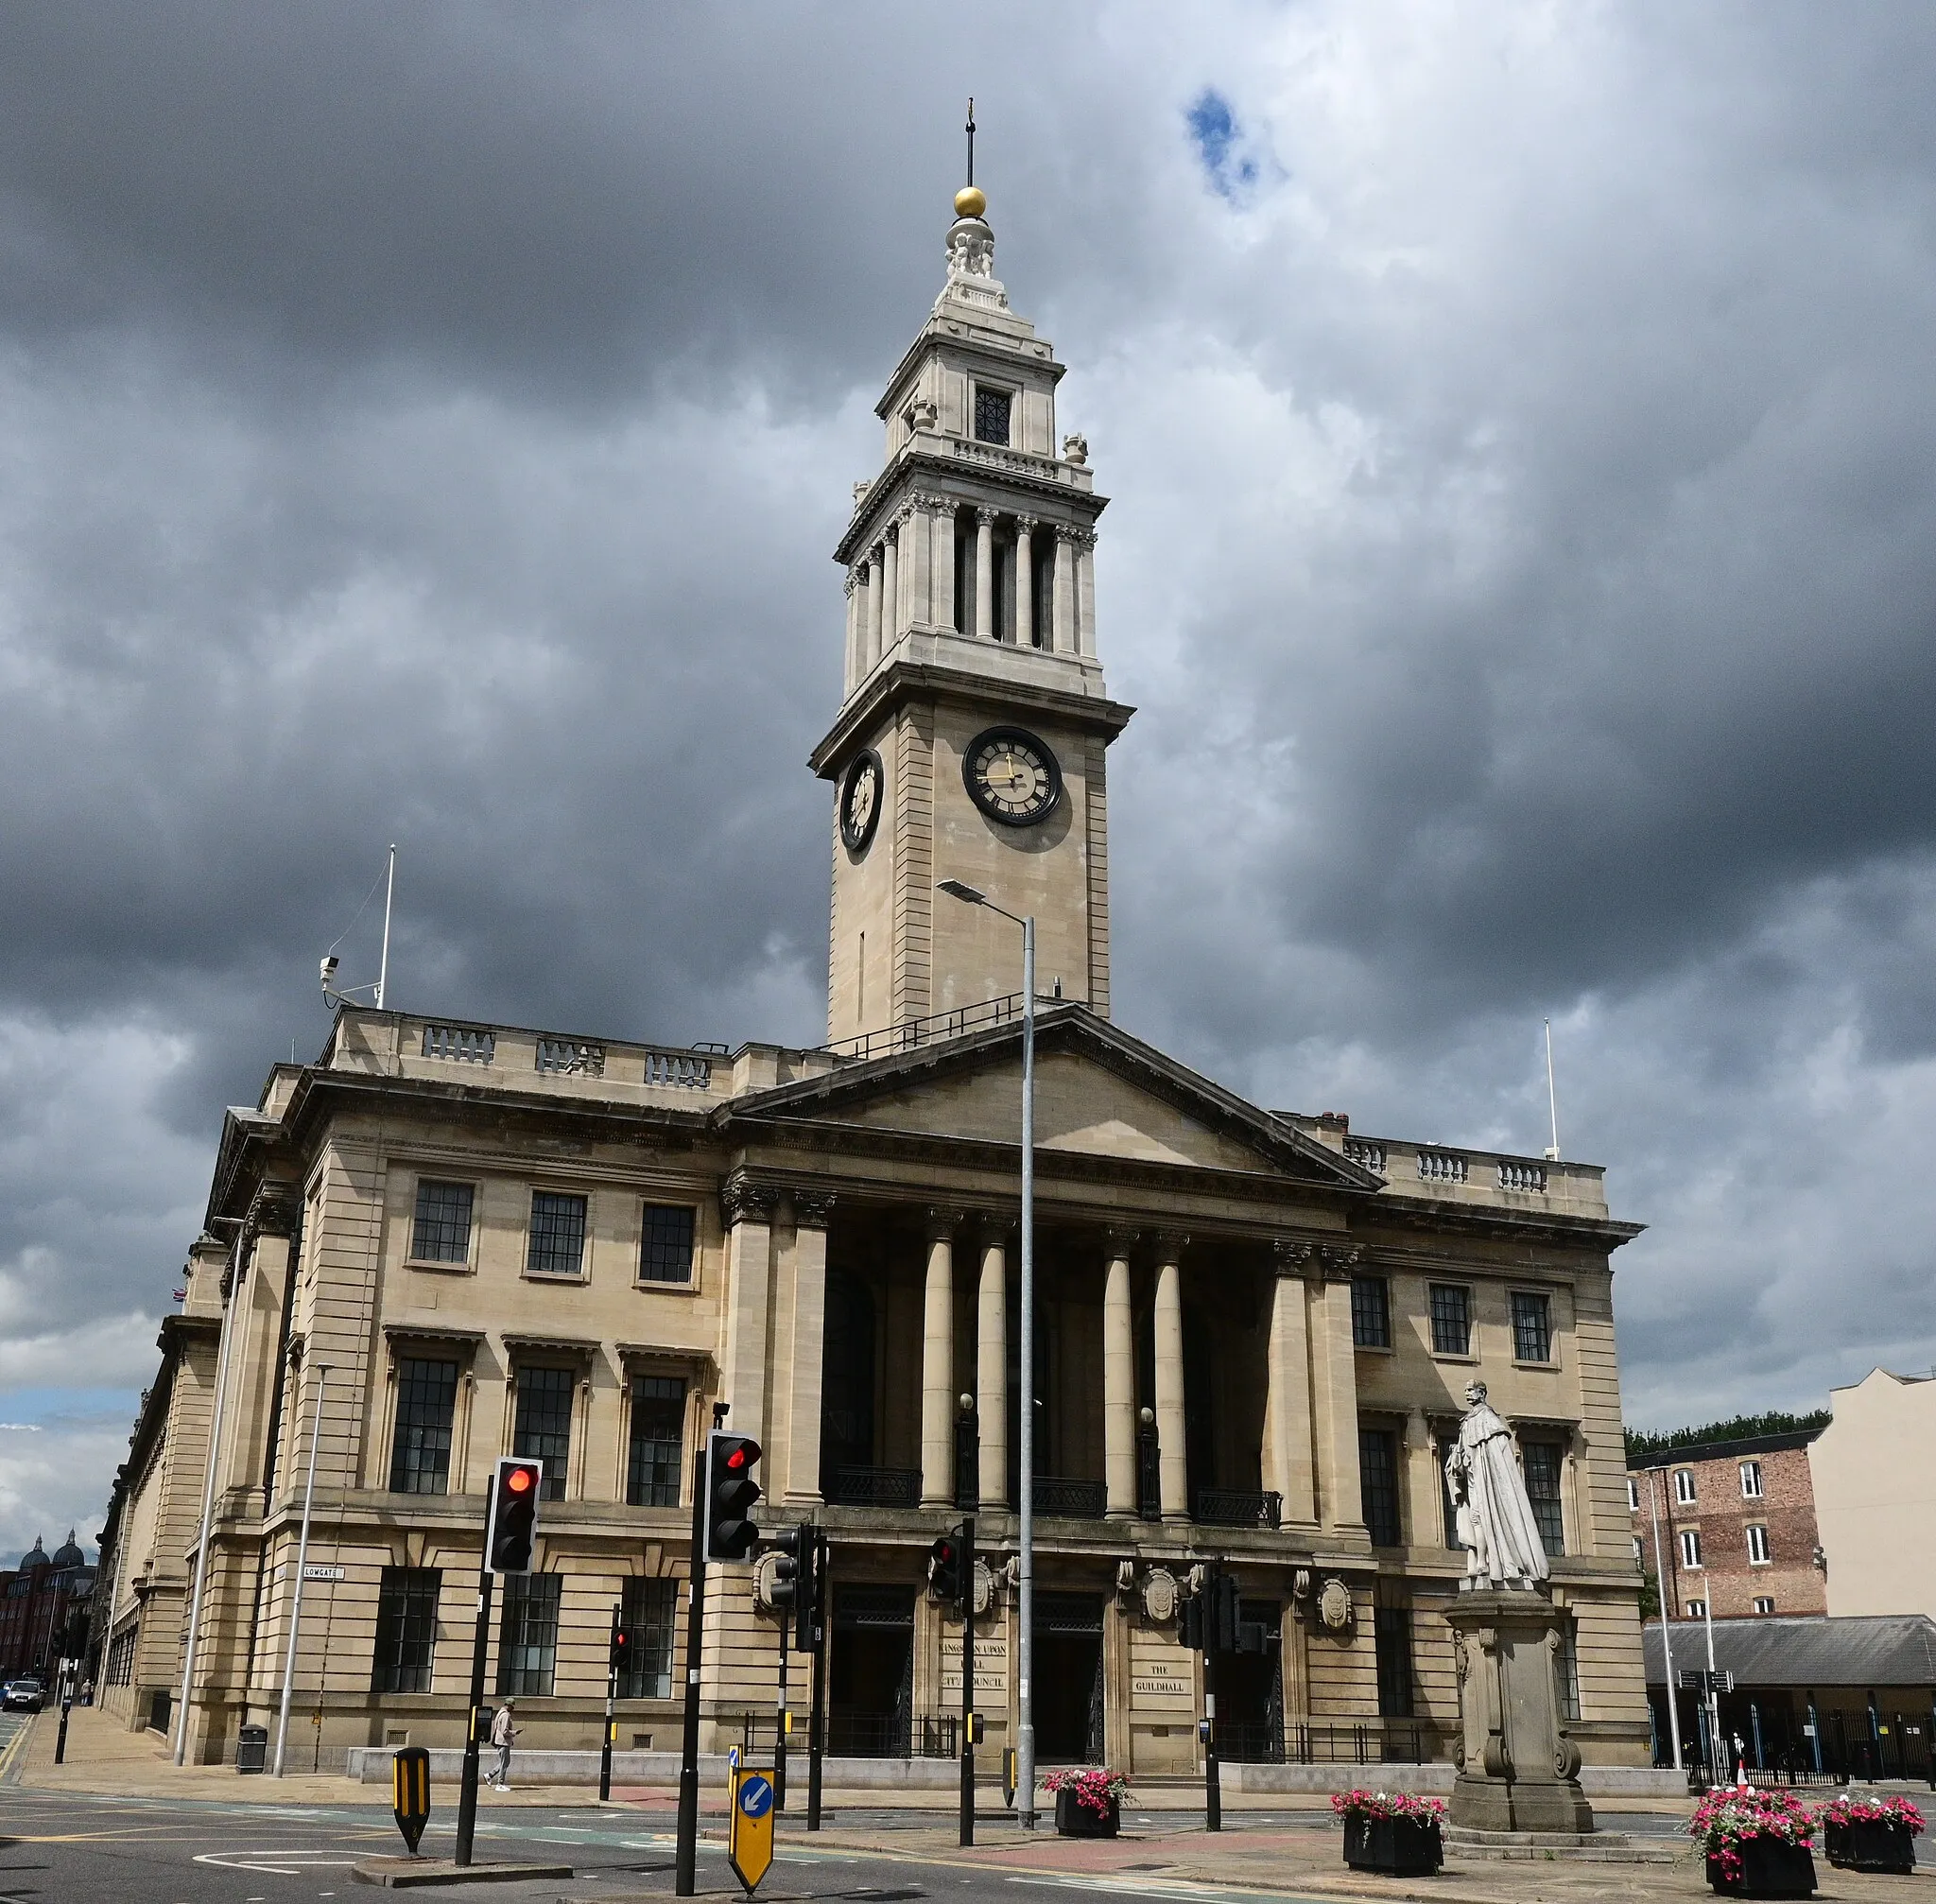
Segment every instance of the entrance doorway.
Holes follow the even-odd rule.
[[[1104,1705],[1102,1657],[1103,1609],[1100,1596],[1077,1594],[1036,1594],[1034,1601],[1034,1716],[1038,1762],[1098,1764],[1103,1760]]]
[[[915,1588],[890,1585],[835,1584],[828,1686],[828,1751],[838,1757],[907,1757],[910,1749]]]
[[[1220,1756],[1234,1762],[1281,1762],[1284,1757],[1281,1652],[1281,1601],[1241,1600],[1238,1615],[1245,1643],[1253,1648],[1261,1638],[1261,1649],[1221,1654],[1217,1662],[1218,1734]]]

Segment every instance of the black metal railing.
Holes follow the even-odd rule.
[[[954,1758],[957,1755],[959,1715],[933,1715],[915,1718],[900,1713],[834,1712],[827,1719],[827,1750],[830,1756],[874,1758]]]
[[[1107,1504],[1105,1484],[1101,1481],[1061,1477],[1036,1476],[1033,1484],[1033,1506],[1036,1513],[1046,1516],[1099,1519],[1104,1517]]]
[[[824,1498],[831,1505],[903,1509],[918,1508],[921,1496],[921,1471],[868,1466],[842,1466],[834,1468],[823,1481]]]
[[[823,1048],[841,1058],[863,1061],[905,1052],[982,1030],[1020,1021],[1024,995],[1018,992],[921,1018],[905,1020],[883,1029],[832,1043]],[[1050,996],[1037,995],[1038,1008],[1067,1003]]]
[[[1274,1491],[1252,1491],[1201,1487],[1196,1491],[1193,1518],[1200,1524],[1221,1526],[1253,1526],[1278,1529],[1282,1522],[1282,1495]]]
[[[1139,1428],[1137,1449],[1137,1509],[1139,1517],[1148,1522],[1161,1519],[1161,1473],[1159,1438],[1154,1427]]]
[[[1216,1728],[1219,1756],[1234,1762],[1321,1764],[1426,1763],[1442,1756],[1443,1743],[1437,1727],[1426,1722],[1389,1719],[1378,1722],[1332,1725],[1222,1722]]]

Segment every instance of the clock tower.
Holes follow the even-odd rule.
[[[854,513],[835,553],[847,571],[844,702],[809,764],[836,788],[828,1038],[838,1041],[1018,992],[1020,936],[1000,915],[936,893],[938,879],[960,878],[1011,913],[1036,917],[1038,984],[1105,1015],[1110,1008],[1105,752],[1133,711],[1108,699],[1097,652],[1093,578],[1095,525],[1103,509],[1080,436],[1057,437],[1054,396],[1064,368],[1010,303],[994,268],[985,197],[972,185],[957,195],[943,289],[876,407],[887,431],[883,470],[855,490]]]

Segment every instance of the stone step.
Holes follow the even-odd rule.
[[[1650,1863],[1672,1863],[1686,1855],[1686,1846],[1674,1841],[1635,1838],[1621,1832],[1509,1832],[1448,1826],[1443,1831],[1447,1857],[1500,1861],[1545,1861]]]

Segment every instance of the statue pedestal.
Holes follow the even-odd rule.
[[[1456,1827],[1490,1832],[1577,1834],[1595,1830],[1593,1814],[1578,1781],[1581,1753],[1562,1730],[1555,1669],[1564,1617],[1543,1593],[1519,1589],[1485,1589],[1459,1594],[1443,1615],[1453,1629],[1461,1688],[1461,1738],[1454,1755],[1459,1767],[1447,1821]]]

